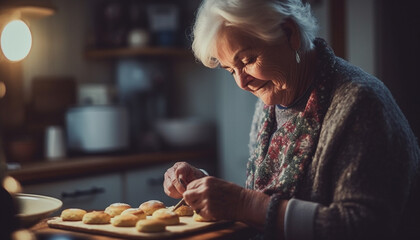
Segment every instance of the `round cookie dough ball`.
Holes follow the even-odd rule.
[[[105,209],[105,213],[109,214],[112,217],[119,215],[125,210],[131,208],[131,206],[125,203],[113,203]]]
[[[163,208],[157,210],[152,214],[152,218],[159,220],[163,222],[167,225],[176,225],[180,223],[179,216],[175,213],[168,209]]]
[[[118,215],[112,218],[111,219],[111,223],[113,226],[120,227],[134,227],[136,224],[138,220],[138,217],[132,214],[127,214],[129,213],[122,215]]]
[[[158,232],[162,232],[166,230],[166,225],[162,222],[158,220],[154,219],[146,219],[142,220],[139,220],[136,224],[136,229],[140,232],[145,232],[149,233]]]
[[[142,210],[138,208],[131,208],[124,210],[121,214],[121,215],[130,214],[134,215],[138,217],[138,220],[145,219],[146,219],[146,213]]]
[[[60,216],[63,221],[81,221],[83,217],[87,212],[85,210],[77,208],[70,208],[62,211]]]
[[[89,212],[84,215],[82,221],[86,224],[106,224],[110,223],[111,216],[108,214],[102,211],[91,211],[93,212]]]
[[[192,208],[190,206],[186,205],[183,205],[181,206],[174,211],[179,216],[193,216],[194,212]]]
[[[149,216],[151,216],[153,213],[155,211],[162,208],[165,208],[165,206],[161,201],[155,200],[150,200],[141,204],[139,207],[142,210]]]

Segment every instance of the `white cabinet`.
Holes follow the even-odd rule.
[[[25,193],[39,194],[57,198],[63,201],[63,205],[62,209],[69,208],[80,208],[88,210],[100,210],[105,208],[112,203],[124,201],[123,196],[123,187],[120,174],[114,173],[116,174],[100,175],[89,177],[60,181],[39,184],[25,185],[23,189]]]

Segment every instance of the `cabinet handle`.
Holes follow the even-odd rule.
[[[104,188],[96,187],[92,187],[91,189],[83,190],[76,190],[73,192],[62,192],[61,195],[62,199],[67,198],[75,198],[83,196],[95,195],[98,194],[106,192]]]
[[[160,177],[156,178],[151,178],[147,179],[147,182],[149,186],[162,186],[164,181],[164,177]]]

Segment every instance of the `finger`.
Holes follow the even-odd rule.
[[[200,210],[204,208],[207,201],[204,199],[203,199],[201,195],[191,191],[187,192],[183,196],[186,203],[194,210],[198,213],[200,212]]]
[[[170,168],[165,172],[164,177],[164,182],[172,182],[172,179],[176,178],[175,177],[173,168]]]
[[[182,193],[178,192],[178,191],[174,185],[174,175],[173,168],[171,168],[167,170],[164,175],[164,180],[163,184],[164,192],[169,196],[175,198],[180,198],[182,197]]]
[[[206,195],[204,192],[204,188],[201,187],[201,185],[197,184],[192,185],[197,188],[190,188],[190,185],[195,182],[191,182],[187,187],[188,189],[183,193],[183,197],[184,199],[191,207],[199,205],[197,204],[201,202],[202,202],[206,199]]]
[[[209,214],[209,212],[207,206],[202,206],[204,207],[195,210],[195,212],[201,216],[206,219],[210,219],[211,218]]]
[[[187,188],[187,190],[197,189],[201,187],[204,187],[205,185],[206,180],[207,182],[206,177],[202,178],[196,179],[188,183]]]
[[[178,179],[179,182],[186,191],[187,188],[187,184],[186,183],[184,179],[183,181],[183,177],[181,174]]]
[[[178,179],[181,178],[182,178],[182,180],[186,181],[187,184],[188,182],[186,176],[188,176],[190,171],[191,171],[191,168],[187,166],[183,165],[184,166],[180,166],[174,170],[174,174]]]
[[[202,217],[209,220],[216,220],[217,218],[213,216],[213,214],[209,209],[208,201],[207,200],[203,200],[205,201],[202,201],[195,206],[194,211]]]
[[[202,202],[201,202],[196,205],[195,206],[193,209],[196,213],[201,215],[202,217],[202,213],[206,211],[202,211],[206,209],[206,205]]]
[[[166,194],[171,197],[176,197],[178,198],[182,196],[182,194],[185,190],[179,183],[177,179],[178,179],[177,173],[176,170],[179,166],[179,163],[175,163],[174,166],[166,170],[164,177],[163,188]]]
[[[186,187],[186,190],[190,190],[195,189],[199,187],[199,179],[195,179],[197,180],[194,180],[188,183]]]
[[[173,187],[177,193],[178,192],[181,196],[185,191],[186,190],[184,187],[180,182],[179,179],[175,178],[173,179],[171,179],[171,187]]]
[[[187,188],[188,183],[190,182],[186,176],[190,175],[192,174],[188,171],[191,171],[191,169],[189,166],[183,165],[184,166],[180,166],[175,170],[175,174],[174,174],[177,178],[177,182],[174,182],[174,184],[178,191],[181,193],[185,192],[185,191]]]
[[[185,181],[186,184],[194,180],[202,177],[205,176],[200,170],[194,167],[188,163],[186,162],[177,162],[174,166],[175,175],[179,176],[177,177],[181,176],[181,179]]]
[[[182,194],[181,194],[178,192],[177,192],[175,188],[172,188],[168,189],[164,189],[165,193],[170,197],[177,199],[178,199],[182,198]]]
[[[167,181],[165,182],[164,183],[164,192],[169,196],[173,198],[181,198],[182,196],[183,195],[179,192],[177,190],[173,185],[171,182]]]

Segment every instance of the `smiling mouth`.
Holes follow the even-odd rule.
[[[270,82],[268,81],[266,82],[260,86],[255,89],[251,89],[251,92],[256,92],[263,88],[264,87]]]

